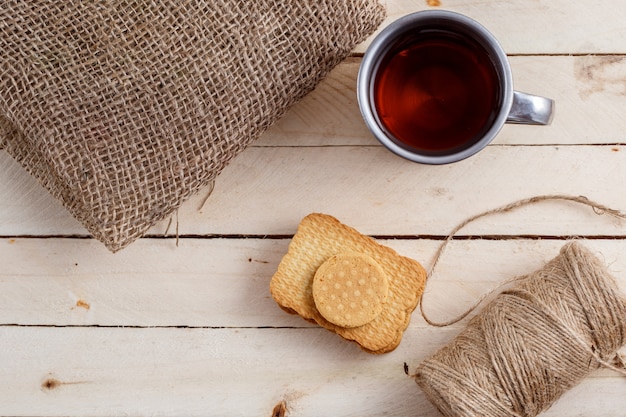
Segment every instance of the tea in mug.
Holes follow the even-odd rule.
[[[495,119],[501,104],[500,79],[488,53],[478,42],[444,31],[426,31],[393,49],[382,61],[375,77],[373,96],[379,121],[387,132],[403,145],[423,152],[436,153],[465,148],[471,145],[483,136]]]

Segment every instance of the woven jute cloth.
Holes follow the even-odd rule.
[[[115,252],[144,234],[153,224],[174,212],[187,198],[212,182],[229,162],[308,92],[380,24],[385,14],[383,6],[373,0],[205,0],[1,0],[0,5],[0,145],[42,183],[82,223],[91,234]]]

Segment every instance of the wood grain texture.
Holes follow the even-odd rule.
[[[298,317],[285,314],[270,297],[269,282],[288,246],[290,239],[218,239],[196,238],[182,239],[177,247],[172,239],[143,239],[121,253],[111,255],[94,240],[63,238],[37,239],[0,239],[0,264],[4,266],[0,274],[0,325],[37,326],[98,326],[236,328],[308,328],[312,326]],[[568,239],[477,239],[453,241],[447,248],[428,285],[425,306],[434,319],[442,321],[461,313],[483,294],[495,288],[505,279],[533,272],[555,256]],[[626,291],[626,241],[622,239],[583,239],[584,244],[601,257],[610,267],[620,286]],[[393,238],[377,240],[402,255],[417,260],[428,269],[441,240]],[[413,313],[414,326],[426,326],[418,313]]]
[[[500,39],[510,58],[517,90],[556,98],[556,116],[551,127],[506,125],[486,151],[455,165],[432,167],[407,162],[383,149],[363,125],[355,95],[356,76],[367,41],[309,95],[225,169],[211,193],[208,188],[182,206],[176,217],[157,224],[147,236],[114,256],[87,235],[83,228],[14,161],[0,153],[0,416],[270,416],[276,409],[286,417],[315,416],[439,416],[404,370],[405,362],[411,370],[462,330],[464,322],[444,329],[431,328],[416,311],[398,349],[380,357],[362,352],[357,346],[278,308],[269,295],[269,282],[301,218],[314,211],[327,213],[428,267],[441,240],[460,220],[521,198],[548,193],[579,194],[626,211],[626,195],[622,192],[626,169],[626,58],[626,9],[621,1],[543,0],[486,2],[441,0],[436,8],[454,10],[478,19]],[[556,255],[569,237],[580,237],[606,264],[626,293],[626,225],[583,206],[560,202],[546,202],[482,220],[460,231],[460,240],[451,242],[427,287],[424,307],[433,320],[447,320],[459,314],[507,278],[532,272]],[[626,379],[604,369],[581,382],[542,417],[584,416],[610,417],[624,415]],[[389,14],[386,24],[408,12],[434,8],[429,1],[385,0]]]
[[[407,360],[411,369],[435,349],[453,338],[454,329],[411,332],[399,350],[377,357],[359,351],[352,345],[338,344],[330,333],[320,329],[148,329],[118,328],[38,328],[10,327],[1,329],[4,361],[2,375],[8,383],[0,391],[0,398],[3,415],[176,416],[269,416],[277,403],[285,400],[288,416],[405,416],[438,417],[438,413],[428,402],[412,380],[404,373],[403,365]],[[601,370],[569,392],[544,417],[580,415],[612,417],[623,413],[625,380]],[[258,354],[271,351],[272,355]]]
[[[556,102],[556,113],[552,124],[546,127],[507,125],[493,143],[497,145],[599,144],[623,143],[626,124],[620,112],[626,105],[626,55],[584,55],[580,56],[509,56],[514,78],[514,85],[517,90],[553,98]],[[368,131],[361,117],[356,98],[356,80],[361,59],[354,57],[342,63],[308,96],[295,106],[257,142],[254,146],[322,146],[377,145],[376,141]]]
[[[617,209],[626,208],[626,195],[618,192],[626,175],[626,148],[621,145],[605,146],[539,146],[520,147],[492,146],[472,158],[452,165],[424,166],[406,161],[377,146],[250,148],[232,162],[217,180],[213,193],[203,205],[204,194],[200,194],[181,207],[178,214],[178,233],[185,235],[292,235],[301,218],[312,212],[324,212],[350,223],[364,233],[374,235],[445,235],[458,223],[471,215],[523,198],[543,194],[563,194],[582,195]],[[507,223],[477,223],[464,232],[474,234],[537,234],[542,235],[623,234],[624,228],[609,219],[599,219],[591,212],[568,203],[541,203],[541,210],[521,209],[522,214]],[[1,183],[4,195],[19,194],[24,208],[1,206],[0,234],[7,236],[50,234],[68,235],[85,233],[52,198],[36,192],[38,186],[30,178]],[[149,231],[152,236],[175,235],[176,227],[165,220]],[[42,204],[47,210],[39,211],[36,204]]]
[[[582,0],[548,0],[502,1],[488,2],[468,0],[441,0],[437,2],[409,0],[381,0],[387,6],[388,16],[382,27],[402,16],[412,12],[430,9],[443,9],[455,11],[470,16],[482,24],[498,38],[507,53],[512,54],[579,54],[626,53],[626,27],[622,24],[626,18],[626,11],[621,0],[612,0],[601,2],[590,2]],[[369,43],[369,39],[359,47],[359,51],[363,51]],[[431,3],[440,3],[437,7],[430,6]]]

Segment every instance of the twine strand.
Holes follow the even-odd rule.
[[[548,194],[518,200],[508,204],[476,214],[464,220],[452,229],[438,248],[434,256],[427,273],[427,282],[429,282],[445,250],[459,231],[470,224],[482,218],[498,214],[502,214],[526,206],[545,201],[566,201],[584,205],[591,207],[597,215],[602,215],[606,214],[619,219],[626,219],[626,214],[618,210],[614,209],[583,196],[576,196],[560,194]],[[499,290],[506,286],[523,278],[524,277],[513,277],[503,281],[480,297],[466,310],[456,317],[446,321],[440,322],[431,319],[424,310],[423,295],[419,305],[421,314],[424,320],[430,325],[436,327],[447,327],[461,321],[478,308],[486,299]]]

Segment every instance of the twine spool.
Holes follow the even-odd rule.
[[[579,243],[575,241],[565,245],[558,256],[534,273],[513,279],[515,286],[502,292],[481,311],[453,341],[418,366],[415,376],[416,382],[442,414],[448,417],[472,416],[491,417],[535,416],[548,408],[565,392],[578,383],[592,371],[602,366],[611,368],[626,374],[623,368],[616,367],[613,363],[622,364],[617,350],[626,342],[626,302],[620,294],[615,281],[601,261]],[[619,217],[624,215],[581,197],[544,196],[518,202],[486,213],[493,214],[547,199],[565,199],[592,206],[599,213],[607,213]],[[461,317],[446,323],[430,323],[441,327],[458,321],[476,307],[475,306]],[[461,227],[487,214],[483,213],[463,223]],[[444,244],[433,262],[433,269],[443,250]],[[458,226],[446,242],[460,229]]]

